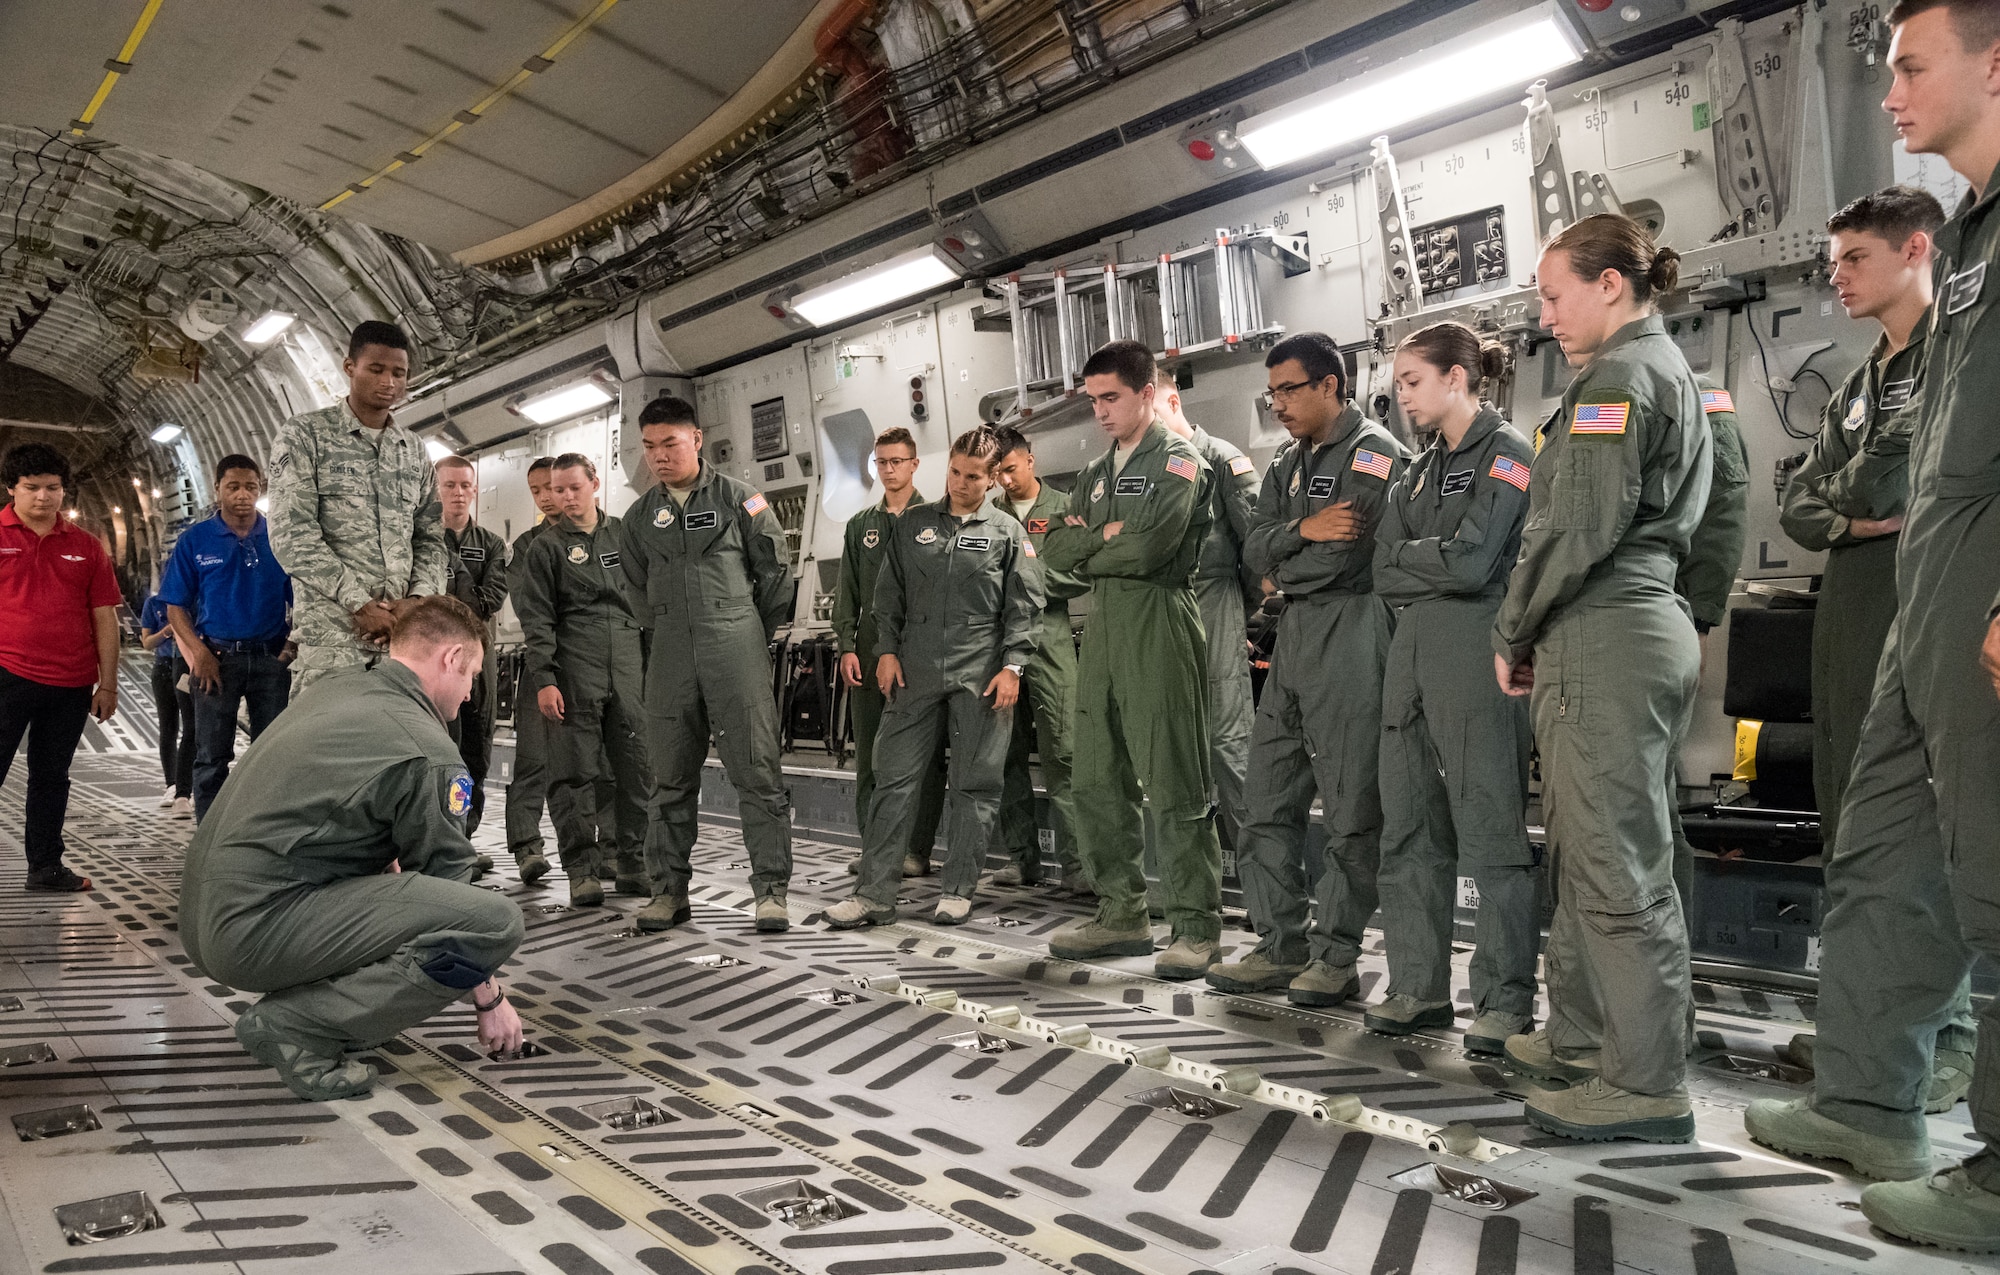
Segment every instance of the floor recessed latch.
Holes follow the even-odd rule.
[[[699,966],[711,968],[727,968],[743,966],[748,963],[740,958],[718,953],[712,953],[690,959],[689,963]]]
[[[985,1054],[998,1054],[1021,1048],[1020,1044],[995,1034],[981,1031],[969,1031],[939,1036],[938,1041],[963,1051]]]
[[[24,1008],[21,997],[9,995],[0,997],[0,1012],[18,1012]]]
[[[51,1046],[44,1042],[36,1042],[31,1044],[0,1048],[0,1067],[14,1067],[56,1061],[57,1055]]]
[[[11,1118],[21,1141],[43,1140],[102,1128],[95,1111],[87,1104],[73,1105],[16,1114]]]
[[[487,1056],[490,1061],[508,1061],[545,1056],[550,1051],[530,1040],[524,1040],[517,1050],[498,1050],[490,1051]]]
[[[676,1121],[677,1117],[636,1096],[580,1105],[579,1111],[618,1130],[633,1130]]]
[[[1193,1119],[1208,1120],[1239,1110],[1239,1106],[1202,1094],[1171,1087],[1159,1087],[1130,1095],[1131,1100],[1164,1111],[1170,1111]]]
[[[1736,1055],[1724,1054],[1705,1060],[1709,1067],[1755,1078],[1793,1084],[1809,1084],[1813,1081],[1814,1072],[1775,1061],[1767,1061]]]
[[[794,1229],[809,1230],[858,1215],[865,1210],[801,1179],[795,1180],[741,1193],[738,1198]]]
[[[809,990],[802,994],[804,999],[831,1006],[842,1006],[854,1004],[862,998],[856,993],[829,987]]]
[[[1536,1192],[1484,1176],[1433,1163],[1425,1163],[1389,1176],[1388,1180],[1406,1188],[1413,1187],[1449,1197],[1471,1206],[1496,1211],[1504,1210],[1536,1196]]]
[[[59,1206],[54,1209],[55,1217],[69,1245],[84,1245],[119,1238],[162,1227],[164,1223],[154,1205],[144,1191],[120,1193]]]

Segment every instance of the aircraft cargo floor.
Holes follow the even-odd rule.
[[[907,882],[908,921],[866,932],[829,932],[818,913],[845,892],[847,848],[801,840],[787,935],[753,933],[739,838],[721,823],[705,828],[692,923],[660,936],[633,932],[634,898],[569,911],[561,873],[523,889],[504,858],[496,885],[523,905],[530,933],[504,977],[543,1056],[492,1062],[476,1050],[469,1008],[440,1017],[372,1054],[384,1079],[365,1100],[303,1105],[236,1045],[229,1026],[248,1001],[190,969],[175,932],[177,882],[191,825],[158,808],[157,765],[138,751],[78,756],[68,861],[97,885],[80,897],[25,894],[18,841],[0,840],[0,1274],[175,1268],[295,1275],[342,1272],[903,1275],[981,1269],[1120,1275],[1390,1273],[1947,1271],[2000,1269],[2000,1262],[1909,1248],[1872,1231],[1856,1209],[1860,1180],[1767,1153],[1744,1138],[1738,1112],[1751,1097],[1792,1095],[1773,1050],[1810,1025],[1811,1001],[1771,991],[1699,983],[1699,1026],[1714,1063],[1693,1068],[1698,1145],[1572,1144],[1538,1134],[1521,1117],[1526,1080],[1461,1049],[1456,1030],[1391,1040],[1362,1030],[1358,1007],[1318,1011],[1155,980],[1145,959],[1083,964],[1047,959],[1045,934],[1082,910],[1070,896],[987,887],[965,927],[929,925],[933,880]],[[1972,1151],[1962,1108],[1931,1123],[1940,1157]],[[0,827],[20,827],[20,775],[0,795]],[[1429,1165],[1487,1179],[1446,1194]],[[1372,936],[1364,998],[1380,997],[1379,936]],[[137,1191],[89,1219],[61,1206]],[[498,818],[476,839],[497,854]]]

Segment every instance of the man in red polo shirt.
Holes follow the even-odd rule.
[[[0,513],[0,784],[4,782],[24,735],[29,747],[25,839],[28,890],[82,892],[92,884],[63,864],[63,829],[70,786],[69,769],[89,715],[107,721],[116,709],[119,632],[114,610],[122,598],[108,557],[98,540],[63,517],[64,495],[71,482],[70,464],[60,452],[39,443],[12,447],[0,462],[0,476],[12,499]]]

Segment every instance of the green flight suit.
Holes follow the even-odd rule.
[[[1099,900],[1097,921],[1112,930],[1131,931],[1148,925],[1141,798],[1151,800],[1157,834],[1156,857],[1166,916],[1174,937],[1213,944],[1220,938],[1220,848],[1211,812],[1205,642],[1190,582],[1209,518],[1211,474],[1193,447],[1154,422],[1119,467],[1116,448],[1095,459],[1078,477],[1065,514],[1084,520],[1082,526],[1052,523],[1046,542],[1046,567],[1091,580],[1093,609],[1083,631],[1073,729],[1073,787],[1088,798],[1075,804],[1078,855]],[[1102,531],[1111,522],[1123,523],[1120,534],[1106,541]]]
[[[362,641],[351,631],[350,615],[372,600],[391,601],[446,591],[444,537],[432,466],[420,439],[392,421],[379,431],[363,426],[344,400],[330,407],[292,417],[281,425],[271,453],[268,525],[273,552],[292,580],[294,592],[293,635],[300,648],[293,667],[295,693],[326,673],[370,666],[384,657],[387,646]]]
[[[1036,755],[1053,816],[1057,870],[1064,877],[1078,870],[1073,789],[1073,721],[1077,675],[1077,649],[1068,607],[1069,599],[1088,592],[1089,582],[1072,573],[1050,570],[1045,558],[1039,558],[1044,602],[1014,719],[1003,783],[1000,829],[1007,855],[1018,865],[1024,884],[1041,879],[1043,858],[1039,837],[1030,754]],[[1044,481],[1021,523],[1038,554],[1044,554],[1049,531],[1061,525],[1070,497]],[[1012,517],[1015,511],[1003,494],[995,502]]]
[[[1748,496],[1748,461],[1730,394],[1705,375],[1696,378],[1711,439],[1711,482],[1708,500],[1676,579],[1676,590],[1687,600],[1699,638],[1724,622],[1747,536]],[[1685,923],[1691,924],[1694,850],[1684,831],[1680,813],[1679,745],[1670,758],[1664,781],[1675,849],[1674,876]]]
[[[485,803],[484,782],[489,769],[494,725],[493,708],[497,693],[497,672],[493,646],[492,623],[504,604],[508,593],[507,546],[499,536],[474,523],[461,534],[445,528],[446,592],[468,605],[488,626],[488,644],[480,676],[473,684],[471,695],[449,726],[473,781],[473,793],[466,820],[466,833],[469,838],[480,825]]]
[[[1672,815],[1664,776],[1691,717],[1701,655],[1689,608],[1674,586],[1709,497],[1712,443],[1695,378],[1657,315],[1621,327],[1578,374],[1539,436],[1522,549],[1494,628],[1494,650],[1511,662],[1534,661],[1531,707],[1542,766],[1542,796],[1556,909],[1545,951],[1550,1042],[1560,1050],[1597,1048],[1604,1081],[1631,1094],[1676,1094],[1684,1086],[1689,983],[1688,939],[1673,875]]]
[[[1441,435],[1406,468],[1386,500],[1374,538],[1373,591],[1395,614],[1384,679],[1380,776],[1384,815],[1379,882],[1390,979],[1387,991],[1433,1002],[1450,1000],[1452,924],[1458,874],[1470,875],[1478,891],[1471,987],[1475,1011],[1532,1016],[1540,930],[1533,865],[1525,818],[1532,734],[1526,701],[1503,694],[1495,679],[1488,638],[1519,549],[1533,449],[1499,414],[1485,407],[1453,449]]]
[[[985,689],[1005,665],[1025,667],[1034,647],[1036,621],[1043,602],[1035,553],[1021,524],[987,503],[971,516],[956,516],[940,503],[912,507],[891,526],[889,551],[878,578],[873,605],[878,653],[899,658],[904,682],[885,707],[878,743],[878,781],[866,820],[858,894],[882,908],[893,908],[924,785],[941,741],[950,738],[945,861],[939,884],[944,895],[970,898],[978,881],[1000,802],[1013,713],[996,711]]]
[[[644,607],[653,642],[645,699],[657,781],[646,844],[647,870],[656,894],[684,895],[691,872],[689,856],[697,836],[701,775],[712,737],[728,778],[736,790],[753,894],[759,899],[785,895],[792,870],[790,804],[782,773],[770,644],[775,631],[789,622],[794,592],[784,531],[762,494],[704,463],[683,505],[659,483],[633,503],[623,524],[624,563],[633,598]]]
[[[1837,842],[1838,816],[1884,643],[1895,617],[1897,533],[1856,540],[1848,528],[1852,519],[1885,519],[1905,512],[1908,497],[1910,432],[1916,414],[1908,409],[1915,400],[1929,317],[1926,313],[1901,351],[1888,355],[1886,335],[1840,385],[1826,405],[1820,431],[1804,464],[1793,475],[1784,494],[1780,519],[1787,534],[1804,548],[1827,553],[1817,605],[1812,658],[1812,709],[1814,724],[1814,782],[1824,844],[1830,848]]]
[[[472,886],[476,855],[461,826],[473,785],[444,724],[412,669],[387,659],[378,668],[325,678],[298,696],[239,761],[189,845],[181,887],[179,932],[190,959],[209,978],[239,990],[264,993],[258,1016],[314,1054],[332,1055],[381,1042],[426,1020],[495,973],[524,938],[518,905],[501,894]],[[393,860],[403,871],[384,874]]]
[[[625,584],[620,520],[599,511],[596,526],[587,533],[566,517],[555,520],[529,544],[514,586],[514,605],[523,630],[529,693],[518,712],[540,712],[535,703],[542,687],[557,686],[564,701],[562,721],[546,723],[552,813],[562,866],[572,879],[595,874],[615,858],[619,876],[636,876],[641,862],[647,805],[655,784],[640,714],[644,673],[639,618]],[[611,774],[615,839],[607,838],[599,817],[600,786],[607,760]]]
[[[513,773],[504,793],[508,848],[517,860],[542,853],[545,845],[540,829],[544,803],[555,796],[547,780],[547,724],[535,704],[535,688],[531,677],[523,666],[515,687],[512,722],[515,746]],[[527,546],[552,523],[540,522],[521,533],[512,543],[508,563],[509,587],[518,595],[520,571],[525,567]]]
[[[2000,955],[2000,702],[1980,662],[1980,649],[2000,592],[2000,432],[1993,423],[2000,392],[2000,278],[1990,268],[2000,260],[2000,171],[1935,235],[1935,296],[1909,436],[1909,499],[1897,552],[1897,613],[1883,655],[1841,811],[1839,838],[1825,868],[1829,910],[1823,923],[1814,1106],[1821,1114],[1882,1137],[1921,1136],[1936,1033],[1950,1018],[1958,989],[1976,955]],[[1969,1104],[1977,1142],[2000,1144],[2000,1003],[1989,1003],[1982,1013]],[[2000,1167],[1989,1150],[1966,1162],[1971,1181],[1988,1192],[2000,1192]],[[1897,444],[1887,435],[1877,445],[1889,453]]]
[[[879,502],[850,518],[844,529],[842,560],[832,620],[841,655],[856,654],[861,670],[861,685],[847,690],[855,745],[855,793],[857,828],[864,836],[875,785],[875,742],[886,703],[873,678],[878,652],[873,600],[878,576],[898,517]],[[946,781],[946,758],[942,739],[922,790],[910,841],[914,853],[928,863],[943,813]],[[923,502],[914,493],[904,512]]]
[[[1214,474],[1209,526],[1197,560],[1194,588],[1206,639],[1210,699],[1211,768],[1221,843],[1232,855],[1240,850],[1245,817],[1244,788],[1254,711],[1246,626],[1251,597],[1262,598],[1254,576],[1246,578],[1242,550],[1254,523],[1259,483],[1253,462],[1233,445],[1196,427],[1190,441]]]
[[[1248,818],[1236,868],[1261,949],[1276,963],[1295,965],[1313,959],[1335,968],[1353,965],[1375,906],[1383,816],[1379,783],[1384,674],[1393,624],[1389,606],[1371,591],[1374,542],[1389,489],[1409,454],[1389,432],[1349,404],[1333,422],[1326,442],[1314,448],[1293,439],[1280,448],[1263,478],[1255,526],[1245,546],[1246,563],[1287,597],[1253,729],[1246,795]],[[1298,531],[1302,518],[1350,500],[1367,525],[1353,541],[1308,542]],[[1316,882],[1308,876],[1308,820],[1316,792],[1322,801],[1325,842],[1322,869]]]

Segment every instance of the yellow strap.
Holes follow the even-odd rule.
[[[1756,757],[1757,746],[1763,722],[1740,718],[1737,723],[1732,777],[1735,781],[1748,783],[1757,779]]]

